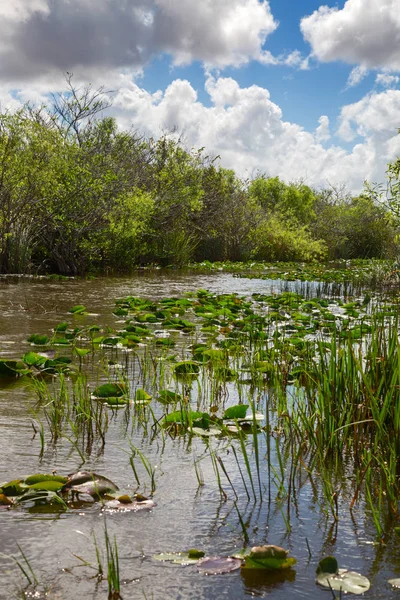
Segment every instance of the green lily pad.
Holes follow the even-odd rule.
[[[64,484],[68,482],[68,477],[63,476],[59,475],[49,474],[35,474],[25,478],[24,483],[29,486],[44,482],[56,482]]]
[[[222,418],[232,420],[236,419],[245,418],[249,405],[243,405],[237,405],[227,408],[224,413]]]
[[[189,552],[176,552],[174,553],[162,553],[154,555],[152,558],[159,561],[164,562],[172,562],[173,564],[177,564],[183,566],[193,565],[198,563],[201,557],[189,557]]]
[[[121,397],[128,393],[128,386],[124,383],[108,383],[97,387],[93,393],[94,397],[99,398],[105,398],[109,399],[110,398]]]
[[[151,401],[152,396],[147,393],[144,389],[140,388],[136,390],[135,395],[135,403],[147,403]]]
[[[48,336],[44,335],[36,334],[31,334],[27,339],[27,341],[35,345],[41,345],[43,346],[48,344],[50,340]]]
[[[296,559],[288,556],[287,557],[288,551],[278,546],[272,545],[263,545],[265,546],[253,547],[249,554],[244,557],[245,562],[243,566],[244,569],[263,569],[275,571],[276,570],[282,570],[290,568],[296,564]]]
[[[182,361],[177,363],[174,367],[174,370],[177,375],[197,375],[199,372],[199,366],[197,362],[193,361]]]
[[[182,396],[176,392],[165,389],[159,391],[158,400],[160,402],[163,404],[170,404],[175,403],[181,400]]]
[[[86,311],[86,307],[83,305],[76,305],[71,308],[70,308],[68,312],[74,314],[82,314]]]

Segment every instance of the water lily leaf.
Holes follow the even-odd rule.
[[[318,565],[316,572],[317,574],[321,573],[328,574],[336,574],[338,571],[338,563],[336,558],[332,556],[328,556],[321,560]]]
[[[23,362],[16,360],[0,360],[0,377],[16,377],[29,374],[31,371]]]
[[[364,576],[356,572],[345,570],[347,569],[338,569],[338,573],[319,573],[316,580],[318,584],[336,591],[340,591],[355,594],[354,595],[363,594],[370,589],[370,581]]]
[[[249,569],[263,569],[275,571],[276,570],[282,570],[290,568],[296,564],[296,559],[292,557],[282,558],[275,558],[271,557],[267,558],[253,558],[249,556],[245,556],[245,563],[242,568]]]
[[[181,410],[172,412],[165,416],[162,421],[163,425],[173,424],[182,424],[187,425],[191,422],[193,423],[197,422],[202,419],[204,415],[209,416],[205,413],[193,411],[183,409]]]
[[[63,476],[59,475],[49,474],[35,474],[25,478],[24,483],[27,485],[34,485],[38,483],[45,482],[52,482],[52,481],[64,484],[68,482],[68,477]]]
[[[54,329],[55,332],[65,332],[68,328],[69,324],[66,322],[62,322],[58,324],[57,324]]]
[[[229,557],[207,557],[199,561],[197,565],[198,570],[203,573],[208,575],[228,573],[241,568],[242,564],[242,560]]]
[[[64,483],[63,483],[56,481],[42,481],[29,486],[30,489],[39,490],[46,490],[56,492],[60,490],[64,487]]]
[[[151,398],[152,398],[144,389],[140,388],[136,390],[135,395],[135,402],[138,403],[146,403],[150,402]]]
[[[188,552],[176,552],[174,553],[162,553],[153,555],[153,559],[163,562],[172,562],[173,564],[177,564],[182,566],[186,566],[196,564],[199,562],[200,558],[190,558]]]
[[[22,494],[27,490],[21,484],[23,483],[21,479],[16,479],[9,482],[3,483],[2,483],[0,487],[1,489],[3,494],[7,496],[17,496]]]
[[[199,366],[197,362],[193,361],[182,361],[177,363],[174,367],[175,374],[182,375],[188,374],[192,375],[200,373],[199,372]]]
[[[205,556],[205,552],[193,548],[188,550],[188,557],[192,559],[199,559],[204,557]]]
[[[104,505],[103,510],[125,512],[137,512],[143,510],[150,510],[156,505],[154,501],[150,499],[146,499],[142,501],[139,501],[134,499],[129,502],[123,502],[118,499],[107,501]]]
[[[182,396],[176,392],[165,389],[159,391],[158,400],[160,402],[164,404],[176,403],[177,402],[182,399]]]
[[[209,437],[221,435],[222,431],[219,429],[210,427],[209,429],[204,429],[200,427],[192,427],[190,431],[194,434],[204,437]]]
[[[70,308],[68,312],[74,314],[81,314],[85,312],[86,311],[86,307],[82,305],[76,305],[71,308]]]
[[[97,387],[92,394],[97,398],[111,398],[120,397],[124,395],[128,392],[128,386],[124,383],[108,383]]]
[[[243,418],[246,416],[247,410],[249,407],[249,405],[242,404],[244,405],[237,405],[227,408],[224,413],[222,418],[224,419],[228,419],[232,420],[236,419]]]
[[[287,557],[288,551],[281,547],[274,545],[264,545],[262,546],[256,546],[252,547],[250,553],[247,555],[253,558],[257,559],[274,558],[283,559]]]
[[[35,345],[46,345],[48,344],[50,340],[49,340],[48,336],[44,335],[36,334],[31,334],[27,339],[27,341]]]
[[[77,355],[77,356],[81,358],[84,357],[92,351],[89,349],[87,349],[75,347],[74,350],[74,351]]]
[[[43,364],[47,359],[48,358],[44,356],[34,352],[29,352],[22,356],[22,360],[26,365],[31,366],[39,366]]]

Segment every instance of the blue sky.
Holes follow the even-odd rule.
[[[77,85],[91,84],[113,90],[113,113],[121,127],[132,127],[154,138],[169,130],[176,130],[190,147],[205,147],[210,154],[221,155],[221,165],[234,169],[245,178],[261,172],[290,181],[302,179],[316,187],[344,184],[353,192],[361,191],[364,180],[384,182],[386,165],[400,154],[400,50],[400,14],[398,0],[351,0],[325,3],[315,0],[139,0],[0,0],[0,99],[2,106],[15,108],[23,102],[48,102],[48,93],[63,91],[65,71],[73,72]]]

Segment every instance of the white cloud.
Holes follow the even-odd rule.
[[[400,91],[392,90],[368,95],[359,102],[345,106],[341,110],[339,133],[344,140],[350,141],[359,135],[359,140],[350,150],[336,145],[326,148],[320,143],[329,139],[329,120],[327,116],[321,116],[314,135],[298,125],[284,120],[280,107],[271,100],[268,90],[255,85],[243,89],[233,78],[209,77],[206,82],[206,90],[210,97],[211,107],[200,102],[196,92],[188,81],[176,80],[164,91],[150,94],[132,82],[117,92],[115,99],[115,114],[122,127],[135,127],[149,135],[156,137],[169,130],[175,130],[181,133],[190,147],[205,147],[208,154],[221,155],[222,166],[234,169],[243,176],[248,176],[257,171],[264,172],[271,176],[278,175],[286,181],[304,179],[311,185],[346,182],[352,191],[360,192],[364,180],[384,182],[386,166],[400,151],[400,136],[396,136],[400,111]]]
[[[368,74],[368,69],[364,66],[360,66],[354,67],[350,73],[347,82],[347,87],[353,87],[359,84]]]
[[[328,117],[324,115],[319,118],[319,125],[316,129],[315,133],[315,137],[318,143],[319,142],[327,141],[331,138],[330,131],[330,122]]]
[[[400,77],[398,76],[392,75],[387,72],[381,72],[383,73],[378,73],[375,80],[375,83],[384,87],[392,87],[396,86],[399,82],[400,81]]]
[[[325,6],[321,6],[309,16],[305,17],[301,20],[301,29],[304,37],[311,45],[314,56],[322,62],[341,60],[351,64],[359,64],[369,69],[384,68],[395,70],[400,70],[400,11],[399,0],[347,0],[342,9]]]
[[[174,64],[180,65],[197,60],[214,67],[240,66],[254,59],[266,64],[279,62],[263,46],[267,38],[278,26],[266,0],[110,0],[41,0],[0,0],[0,80],[28,81],[44,75],[51,76],[67,70],[89,79],[100,70],[138,69],[148,63],[152,57],[165,53],[170,54]]]

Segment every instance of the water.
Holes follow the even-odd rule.
[[[400,576],[400,544],[391,538],[378,545],[372,521],[361,504],[351,514],[348,508],[351,498],[341,497],[338,524],[324,510],[322,496],[308,481],[299,486],[297,507],[291,507],[291,531],[285,525],[286,505],[248,502],[243,491],[237,501],[252,545],[270,543],[284,546],[299,561],[292,571],[253,577],[237,571],[226,575],[205,576],[198,573],[195,566],[183,567],[152,560],[153,554],[199,548],[211,556],[227,556],[243,547],[243,536],[229,487],[224,484],[229,499],[221,498],[205,443],[202,439],[169,436],[152,438],[125,420],[124,411],[112,414],[103,452],[99,446],[94,448],[84,467],[109,477],[125,491],[135,490],[136,486],[129,460],[129,441],[141,450],[156,470],[155,508],[148,512],[106,514],[110,537],[117,536],[122,584],[121,592],[124,599],[194,599],[271,597],[275,600],[291,598],[330,598],[330,592],[317,587],[314,582],[316,565],[323,556],[335,554],[341,566],[363,573],[372,580],[371,590],[364,596],[370,598],[397,598],[399,593],[390,589],[387,579]],[[0,279],[0,356],[18,357],[31,349],[25,340],[32,333],[49,333],[56,323],[69,319],[66,311],[75,304],[84,304],[93,315],[85,318],[85,322],[116,325],[112,310],[116,298],[131,295],[156,299],[202,288],[221,293],[236,292],[242,295],[295,289],[296,285],[273,281],[240,279],[224,273],[206,275],[156,272],[125,278],[55,281],[20,278]],[[97,572],[83,565],[83,560],[96,566],[93,531],[100,547],[104,552],[104,514],[97,503],[77,510],[53,514],[23,510],[0,510],[0,600],[19,598],[27,582],[10,556],[21,558],[17,543],[25,553],[41,585],[29,597],[64,599],[74,597],[97,600],[107,598],[107,583],[91,577]],[[40,442],[32,427],[36,400],[28,381],[23,379],[0,386],[0,482],[37,472],[71,473],[80,468],[83,462],[68,440],[62,439],[55,447],[48,443],[40,459]],[[239,478],[227,440],[212,442],[239,489]],[[139,460],[137,464],[143,493],[149,493],[150,480]],[[195,459],[201,466],[204,486],[199,487],[194,467]],[[317,288],[303,284],[295,290],[311,295]],[[266,482],[267,470],[265,463],[260,477]]]

